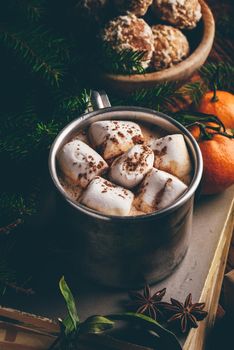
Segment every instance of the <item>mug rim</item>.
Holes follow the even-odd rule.
[[[134,106],[118,106],[114,107],[106,107],[90,112],[84,113],[66,125],[59,133],[54,140],[50,149],[48,161],[49,173],[56,188],[69,205],[83,213],[102,220],[110,221],[119,221],[132,222],[138,220],[149,220],[156,217],[161,217],[170,213],[181,207],[184,203],[190,199],[195,192],[201,180],[203,169],[203,161],[201,152],[197,142],[191,133],[180,123],[168,115],[149,108]],[[76,128],[78,124],[99,114],[104,114],[108,112],[119,112],[117,111],[135,112],[139,112],[151,114],[153,116],[157,116],[167,121],[180,130],[191,142],[195,155],[197,161],[196,168],[194,172],[192,180],[187,189],[172,205],[157,211],[150,213],[141,215],[127,216],[107,215],[87,207],[67,196],[65,191],[63,190],[57,175],[56,164],[56,157],[58,149],[66,135]]]

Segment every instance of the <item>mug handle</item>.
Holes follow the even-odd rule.
[[[92,89],[90,98],[91,100],[91,104],[94,111],[100,109],[108,107],[112,107],[111,106],[108,96],[104,90],[99,91],[93,90]]]

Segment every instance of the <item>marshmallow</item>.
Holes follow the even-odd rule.
[[[179,178],[183,181],[188,178],[191,172],[192,168],[190,158],[186,144],[183,135],[179,134],[173,134],[175,135],[170,135],[163,137],[159,139],[155,139],[151,140],[148,144],[154,152],[155,156],[154,167],[158,169],[163,170],[169,173],[174,175]]]
[[[98,149],[105,159],[109,159],[120,155],[125,152],[130,148],[139,143],[143,143],[143,136],[140,127],[136,123],[128,121],[116,120],[102,121],[95,122],[90,126],[89,131],[89,137],[91,142],[94,147]]]
[[[104,159],[95,151],[85,143],[78,139],[75,139],[70,142],[66,144],[61,150],[58,155],[58,161],[61,169],[64,174],[75,184],[79,185],[84,189],[88,184],[95,176],[103,173],[108,167],[108,166]]]
[[[160,170],[153,168],[149,174],[147,174],[143,182],[140,187],[139,191],[134,204],[137,209],[141,210],[146,213],[150,213],[164,208],[171,205],[188,187],[180,180],[174,176],[170,174]]]
[[[126,153],[115,159],[111,166],[109,174],[109,178],[116,183],[123,186],[127,188],[132,188],[140,183],[143,179],[146,174],[153,168],[154,158],[154,154],[152,150],[148,147],[144,145],[135,145]]]
[[[130,212],[134,196],[132,192],[116,185],[112,183],[101,177],[97,176],[92,180],[83,194],[80,202],[90,208],[98,211],[104,214],[111,215],[127,216]]]

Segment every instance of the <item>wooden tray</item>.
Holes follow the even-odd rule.
[[[214,321],[219,298],[225,266],[233,229],[234,221],[234,186],[224,193],[216,196],[203,197],[195,207],[192,235],[188,252],[184,260],[173,274],[153,287],[155,291],[167,286],[167,292],[165,300],[168,300],[170,296],[183,301],[189,292],[192,292],[194,301],[201,301],[206,302],[206,308],[209,312],[208,317],[200,323],[199,328],[191,331],[187,337],[180,339],[182,345],[184,350],[203,350]],[[122,302],[128,300],[127,293],[121,290],[107,289],[95,285],[91,282],[77,279],[77,302],[80,315],[82,319],[94,314],[106,314],[123,311]],[[15,297],[5,300],[5,305],[29,312],[46,316],[55,319],[63,316],[65,311],[63,299],[55,292],[53,297],[37,295],[30,297],[19,298]],[[30,338],[35,337],[35,346],[27,349],[38,350],[47,349],[49,343],[54,341],[56,330],[55,324],[45,319],[43,328],[40,320],[40,328],[37,323],[37,331],[43,331],[41,335],[37,332],[31,333]],[[26,350],[26,348],[14,346],[10,339],[6,337],[6,333],[2,331],[0,334],[0,350]],[[90,347],[90,350],[96,350],[96,347]],[[0,315],[6,311],[2,310]],[[46,322],[49,322],[47,329]],[[19,314],[15,314],[19,319]],[[39,338],[42,339],[40,343]]]

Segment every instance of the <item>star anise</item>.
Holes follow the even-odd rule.
[[[186,333],[188,331],[192,328],[197,328],[198,326],[197,322],[202,320],[208,315],[207,311],[204,311],[205,303],[192,303],[192,297],[191,292],[186,298],[185,302],[182,303],[175,299],[171,298],[171,303],[162,302],[161,307],[166,313],[170,315],[170,318],[166,321],[169,323],[175,323],[179,324],[182,333]]]
[[[163,290],[158,291],[152,295],[151,289],[150,289],[149,285],[145,285],[143,292],[130,291],[129,294],[131,301],[129,304],[129,306],[136,308],[136,312],[139,313],[145,314],[156,320],[158,312],[161,315],[161,311],[159,307],[162,299],[164,296],[166,292],[166,288],[162,289]]]

